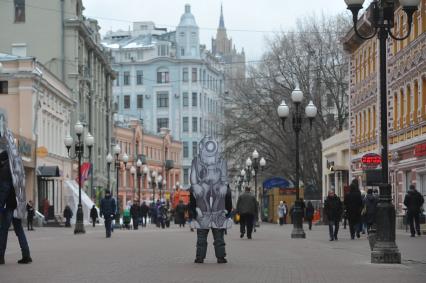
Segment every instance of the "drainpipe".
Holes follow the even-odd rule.
[[[65,14],[64,7],[64,0],[61,0],[61,69],[62,67],[61,74],[61,78],[64,83],[65,81],[65,21],[65,17],[64,12]]]

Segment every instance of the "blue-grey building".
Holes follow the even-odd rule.
[[[161,128],[169,128],[174,139],[178,140],[183,142],[182,168],[183,184],[188,185],[191,162],[193,157],[197,153],[198,143],[204,135],[218,136],[223,117],[223,105],[221,98],[224,92],[224,64],[199,42],[199,30],[189,5],[185,5],[185,10],[175,31],[168,31],[164,28],[156,28],[153,22],[133,22],[133,30],[109,32],[103,40],[104,46],[110,49],[112,53],[113,68],[117,73],[117,78],[114,84],[113,91],[114,100],[120,117],[136,117],[143,120],[144,132],[159,133]]]

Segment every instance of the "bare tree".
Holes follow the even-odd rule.
[[[302,110],[311,99],[318,108],[318,115],[311,130],[308,122],[300,135],[301,157],[301,179],[305,185],[311,184],[320,189],[321,181],[321,140],[328,137],[344,128],[348,115],[347,91],[348,61],[340,43],[340,38],[348,29],[349,25],[347,19],[342,16],[327,17],[323,16],[319,19],[312,17],[298,21],[298,28],[293,32],[280,33],[268,40],[269,49],[264,55],[261,63],[257,66],[248,68],[248,79],[244,80],[230,78],[232,87],[224,96],[226,110],[223,128],[224,130],[225,152],[230,159],[243,162],[255,147],[268,162],[266,174],[272,176],[282,176],[294,181],[295,155],[294,133],[288,121],[284,131],[276,109],[283,99],[292,107],[290,95],[292,91],[298,83],[305,96],[302,106]]]

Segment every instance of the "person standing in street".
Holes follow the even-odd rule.
[[[363,207],[365,208],[365,212],[364,217],[366,224],[367,228],[367,232],[369,235],[369,232],[375,221],[376,213],[376,209],[378,202],[378,198],[373,195],[373,190],[368,188],[367,193],[367,194],[363,202],[364,202]]]
[[[65,227],[71,227],[71,225],[70,221],[73,216],[73,212],[68,204],[67,206],[66,204],[65,210],[64,208],[63,216],[66,220],[65,225]]]
[[[27,213],[27,227],[28,231],[32,230],[33,232],[33,221],[35,214],[35,212],[32,201],[30,200],[27,205],[26,207]]]
[[[240,238],[244,237],[245,232],[247,232],[247,238],[252,240],[252,235],[254,219],[257,212],[257,202],[254,196],[250,191],[250,187],[246,187],[244,193],[239,196],[237,203],[237,211],[240,215]]]
[[[284,223],[284,219],[286,215],[286,208],[283,202],[284,201],[280,201],[280,203],[278,207],[278,213],[279,223],[281,227]]]
[[[0,265],[5,264],[5,254],[7,246],[8,232],[12,222],[21,249],[22,257],[18,262],[20,264],[27,264],[32,262],[29,247],[22,224],[22,220],[26,215],[25,173],[21,157],[18,151],[13,134],[7,127],[7,120],[4,112],[0,110]]]
[[[98,213],[98,212],[95,205],[93,205],[90,212],[90,216],[92,220],[92,221],[93,226],[94,228],[97,221],[98,216],[99,218]]]
[[[346,207],[349,224],[349,228],[351,237],[351,239],[354,239],[356,233],[357,238],[360,238],[360,234],[361,228],[360,230],[361,220],[361,212],[363,203],[361,193],[359,189],[358,179],[353,179],[350,185],[350,189],[349,193],[345,196],[344,201],[345,207]]]
[[[179,200],[179,204],[177,205],[175,210],[176,224],[180,225],[178,226],[181,227],[185,227],[186,218],[185,220],[186,205],[183,202],[183,200]]]
[[[148,214],[149,212],[149,208],[144,200],[141,205],[140,211],[142,219],[142,226],[145,227],[146,227]]]
[[[111,236],[112,220],[114,219],[116,211],[116,204],[115,199],[112,198],[109,190],[105,190],[105,197],[101,200],[100,209],[100,216],[104,218],[105,227],[106,231],[106,238],[110,238]]]
[[[415,237],[416,231],[418,236],[421,235],[419,218],[422,211],[422,207],[424,203],[424,197],[416,190],[415,185],[411,184],[407,193],[404,199],[404,204],[407,208],[407,220],[410,226],[411,237]]]
[[[132,220],[133,224],[133,228],[134,230],[138,230],[138,227],[140,215],[140,208],[137,200],[134,200],[134,201],[130,209],[130,213]]]
[[[338,240],[338,236],[339,224],[341,219],[342,211],[342,203],[339,197],[336,196],[333,190],[330,190],[327,197],[324,202],[324,212],[327,217],[328,220],[329,230],[330,241]]]
[[[307,220],[309,228],[309,230],[312,230],[312,222],[315,210],[313,206],[311,201],[308,201],[305,211],[305,219]]]

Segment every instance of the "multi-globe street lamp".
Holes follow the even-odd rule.
[[[358,16],[359,11],[363,8],[364,0],[345,0],[348,9],[352,12],[354,32],[360,38],[366,40],[373,38],[377,35],[379,42],[379,52],[380,98],[380,114],[381,144],[382,174],[382,181],[380,186],[380,195],[377,214],[376,215],[376,242],[372,251],[371,258],[372,263],[401,263],[401,255],[395,242],[395,209],[392,203],[391,193],[392,189],[389,183],[388,160],[388,144],[387,119],[388,115],[387,104],[387,82],[386,80],[387,70],[386,64],[387,40],[390,37],[398,42],[409,37],[411,33],[413,19],[413,15],[418,9],[421,0],[398,0],[407,17],[407,24],[408,30],[405,36],[401,37],[396,36],[391,32],[394,25],[394,16],[395,12],[398,7],[396,1],[384,0],[376,0],[371,3],[369,9],[372,15],[369,20],[372,26],[372,32],[368,35],[362,35],[357,28]]]
[[[132,200],[132,201],[136,199],[137,194],[136,189],[136,181],[135,177],[137,177],[136,174],[136,170],[135,166],[131,166],[130,171],[132,177],[133,187],[132,198],[131,196]]]
[[[248,169],[248,172],[250,172],[248,180],[250,180],[251,175],[252,176],[254,177],[255,185],[255,194],[256,200],[258,196],[257,193],[257,179],[259,171],[260,168],[263,172],[263,170],[266,165],[266,161],[263,157],[259,159],[259,154],[256,149],[252,152],[252,156],[253,160],[250,159],[250,156],[246,161],[246,165]]]
[[[155,171],[152,171],[151,176],[148,180],[148,181],[151,185],[151,186],[153,193],[153,203],[155,203],[155,189],[156,185],[157,171],[153,170]]]
[[[113,147],[113,152],[115,156],[115,160],[116,178],[116,206],[115,225],[118,228],[120,225],[120,214],[119,193],[119,171],[121,166],[120,162],[122,161],[124,164],[124,168],[126,168],[129,157],[126,153],[123,153],[120,159],[120,155],[121,149],[118,143]]]
[[[295,174],[296,200],[294,204],[293,217],[293,229],[291,235],[292,238],[304,238],[306,237],[305,233],[303,229],[302,212],[302,206],[301,201],[299,197],[299,170],[300,166],[299,157],[299,134],[302,129],[302,122],[303,120],[301,108],[301,103],[303,100],[303,92],[299,88],[299,86],[296,86],[291,95],[291,98],[295,107],[292,114],[292,127],[295,134],[295,143],[296,147],[295,154],[295,159],[296,163]],[[277,110],[278,114],[282,121],[282,124],[284,131],[286,130],[285,125],[286,118],[289,118],[290,110],[283,99]],[[312,122],[315,117],[317,113],[317,109],[311,100],[305,109],[305,114],[309,121],[312,127]]]
[[[144,190],[143,185],[144,187],[144,177],[146,177],[149,173],[149,169],[145,164],[144,166],[142,162],[139,158],[136,165],[137,165],[138,170],[137,171],[137,176],[139,184],[138,186],[139,194],[139,201],[142,201],[142,191]]]
[[[108,153],[106,157],[107,167],[107,189],[110,190],[111,190],[110,187],[110,170],[111,164],[113,160],[113,158],[111,154],[112,153]]]
[[[78,176],[79,196],[78,209],[77,209],[75,229],[74,230],[74,234],[85,233],[83,212],[81,200],[81,188],[82,182],[81,177],[81,162],[82,158],[90,159],[91,155],[91,150],[95,140],[93,136],[89,133],[87,133],[84,143],[81,137],[84,131],[84,126],[79,120],[74,127],[75,134],[77,135],[77,140],[75,140],[69,135],[65,137],[64,142],[65,146],[66,146],[69,158],[78,160]],[[88,156],[84,156],[84,148],[86,145],[88,148]],[[74,155],[70,154],[70,149],[74,143]]]

